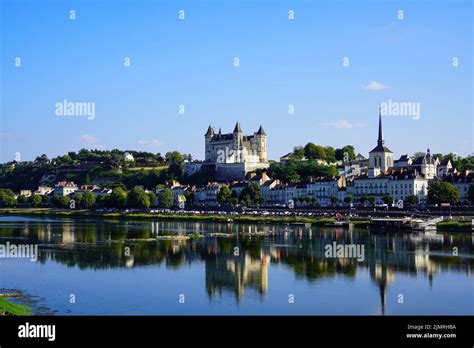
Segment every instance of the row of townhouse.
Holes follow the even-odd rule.
[[[355,201],[359,200],[363,196],[373,196],[380,200],[384,196],[391,196],[395,201],[404,200],[409,196],[417,196],[420,202],[426,201],[428,189],[429,180],[423,176],[418,175],[416,171],[394,171],[384,175],[380,175],[376,177],[370,177],[366,175],[358,177],[347,184],[347,195],[351,195]]]
[[[347,196],[352,197],[354,202],[358,202],[362,196],[374,196],[378,201],[385,196],[391,196],[395,201],[404,200],[409,196],[417,196],[420,202],[425,202],[427,197],[429,183],[438,179],[429,180],[415,170],[402,169],[397,171],[393,170],[375,177],[364,175],[346,181],[345,176],[326,178],[321,177],[311,178],[307,181],[294,184],[284,184],[270,178],[264,173],[250,177],[242,181],[234,181],[228,184],[212,182],[200,187],[183,185],[175,181],[168,183],[167,187],[171,189],[174,203],[178,204],[182,196],[187,192],[193,192],[195,204],[218,205],[218,193],[223,186],[229,186],[234,193],[236,197],[240,197],[243,190],[253,183],[258,184],[266,204],[288,204],[291,200],[295,201],[301,197],[316,198],[319,205],[326,206],[331,205],[335,196],[342,203]],[[445,177],[444,181],[450,182],[461,190],[461,200],[465,202],[468,198],[469,187],[472,183],[473,173],[453,173]],[[74,192],[79,193],[89,189],[96,194],[109,194],[111,190],[88,187],[82,187]],[[54,189],[55,195],[59,187],[71,190],[73,186],[61,184]],[[163,188],[156,188],[157,197]]]
[[[86,191],[91,191],[96,197],[110,194],[112,190],[108,188],[101,188],[97,186],[93,185],[89,185],[77,186],[74,182],[64,181],[59,181],[54,187],[50,187],[45,185],[38,186],[38,189],[33,192],[30,190],[20,190],[20,196],[24,196],[28,197],[32,195],[38,195],[42,196],[44,195],[51,196],[55,195],[64,196],[73,196],[78,194],[82,194]]]
[[[312,178],[308,181],[295,184],[281,184],[275,180],[267,186],[272,186],[267,190],[262,190],[262,194],[267,204],[286,204],[291,200],[295,200],[301,197],[315,197],[320,205],[330,205],[332,197],[345,198],[340,194],[344,194],[345,180],[344,176],[339,177],[325,178]]]
[[[176,181],[171,181],[165,186],[172,191],[174,205],[178,204],[180,197],[184,195],[186,191],[194,193],[194,203],[199,204],[214,205],[218,204],[218,193],[223,186],[229,186],[231,190],[235,192],[236,197],[240,197],[243,190],[250,185],[254,183],[259,186],[263,194],[274,187],[279,182],[270,179],[266,173],[257,174],[253,173],[249,173],[245,180],[233,181],[228,185],[223,183],[211,182],[203,186],[190,186],[182,185]],[[157,196],[165,187],[155,189]]]
[[[206,185],[197,187],[193,186],[182,185],[176,182],[171,183],[173,184],[169,184],[165,187],[156,188],[155,192],[157,196],[157,203],[159,203],[159,196],[160,192],[166,188],[170,189],[172,194],[173,199],[173,203],[177,205],[186,192],[192,192],[194,195],[194,203],[199,204],[214,205],[218,203],[217,197],[219,192],[221,188],[225,184],[217,183],[209,183]]]
[[[377,199],[382,199],[383,196],[389,196],[393,197],[394,201],[404,200],[409,196],[417,196],[420,202],[426,201],[428,189],[429,180],[413,171],[393,171],[387,174],[374,177],[364,176],[360,176],[346,182],[344,176],[328,178],[313,178],[309,181],[291,185],[277,184],[268,191],[261,190],[267,204],[284,204],[301,197],[315,197],[319,205],[326,206],[332,204],[332,200],[334,196],[342,203],[347,196],[352,196],[354,201],[358,201],[362,196],[373,196]],[[467,192],[467,188],[463,189]]]
[[[426,200],[428,180],[415,174],[402,172],[371,178],[363,175],[347,182],[344,176],[326,178],[320,177],[311,179],[307,181],[294,184],[282,184],[277,180],[273,180],[268,177],[258,181],[252,180],[232,182],[229,186],[231,190],[235,192],[235,196],[239,197],[244,189],[253,182],[258,182],[265,204],[286,204],[301,197],[316,198],[319,205],[326,206],[331,205],[335,196],[342,203],[347,196],[352,196],[356,202],[363,196],[375,196],[378,200],[387,195],[392,196],[395,201],[402,200],[411,195],[416,195],[422,201]],[[214,205],[218,203],[218,193],[225,184],[219,183],[209,183],[204,186],[196,187],[184,186],[176,183],[169,186],[173,194],[173,200],[177,205],[179,197],[187,191],[194,192],[194,202],[198,204]],[[156,189],[158,194],[163,189]]]
[[[80,189],[77,185],[72,182],[64,181],[59,181],[54,187],[50,187],[45,185],[40,185],[37,190],[33,192],[30,190],[24,190],[26,189],[20,190],[19,196],[29,197],[32,195],[58,195],[67,196]]]

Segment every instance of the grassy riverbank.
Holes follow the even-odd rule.
[[[436,224],[438,232],[439,231],[456,232],[471,232],[472,228],[471,226],[471,222],[448,221],[443,221]]]
[[[11,297],[13,296],[2,294],[0,294],[0,316],[9,316],[7,315],[24,316],[31,315],[30,310],[31,312],[31,308],[26,306],[10,302],[5,298],[7,297]]]
[[[116,219],[139,220],[184,221],[194,221],[224,223],[234,222],[238,223],[259,224],[263,223],[274,224],[308,224],[321,226],[335,222],[336,218],[318,218],[296,217],[276,217],[213,215],[192,215],[170,214],[135,213],[113,212],[98,212],[84,209],[82,210],[72,210],[48,208],[1,208],[0,215],[14,215],[69,218],[99,218]],[[437,223],[437,231],[456,232],[471,232],[471,222],[447,221]],[[352,220],[352,223],[357,227],[369,227],[370,221],[366,219]]]
[[[134,220],[146,220],[151,219],[155,220],[178,221],[197,221],[208,222],[227,223],[231,221],[241,223],[268,223],[275,224],[290,223],[322,225],[336,221],[334,218],[315,218],[293,217],[264,217],[242,216],[199,215],[158,214],[144,213],[124,213],[118,212],[110,213],[85,210],[67,210],[42,208],[34,209],[35,208],[27,209],[9,208],[11,209],[0,209],[0,215],[20,215],[31,216],[54,217],[87,218],[129,219]]]

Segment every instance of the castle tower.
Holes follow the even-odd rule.
[[[244,155],[243,152],[243,133],[241,129],[240,124],[241,123],[237,122],[234,128],[233,135],[233,149],[232,149],[235,153],[235,162],[239,163],[243,162]]]
[[[211,141],[214,135],[214,129],[213,129],[210,124],[207,130],[207,131],[204,136],[205,136],[205,161],[210,161],[211,159]]]
[[[383,129],[382,125],[381,112],[379,107],[379,119],[378,136],[377,145],[374,149],[369,152],[369,176],[374,177],[381,173],[385,173],[388,168],[393,166],[393,152],[385,146],[385,142],[383,138]]]
[[[267,162],[267,136],[262,126],[260,126],[260,127],[255,135],[257,139],[257,145],[258,143],[257,152],[258,153],[260,162]]]

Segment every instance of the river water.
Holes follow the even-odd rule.
[[[38,245],[38,258],[0,258],[0,289],[19,290],[33,300],[36,313],[49,313],[65,315],[474,315],[474,237],[470,234],[418,234],[372,233],[366,229],[352,229],[290,225],[144,221],[29,218],[3,215],[0,219],[0,245]],[[356,254],[338,254],[327,251],[350,246]],[[192,238],[179,239],[187,235]]]

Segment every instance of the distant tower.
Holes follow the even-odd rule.
[[[235,153],[235,162],[239,163],[243,162],[244,155],[243,152],[243,133],[241,129],[240,124],[241,123],[237,122],[234,129],[233,134],[233,150]]]
[[[377,146],[373,150],[369,152],[369,176],[374,177],[380,173],[384,173],[388,168],[393,166],[393,152],[385,146],[385,142],[383,138],[383,132],[381,114],[380,107],[379,109],[379,124]]]
[[[205,159],[206,161],[210,161],[211,159],[211,152],[212,154],[211,147],[211,141],[214,135],[214,129],[209,125],[208,129],[205,135]]]
[[[260,127],[255,135],[257,139],[258,149],[257,147],[257,152],[259,156],[259,161],[262,162],[267,162],[267,136],[262,126],[260,126]]]

